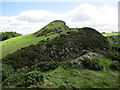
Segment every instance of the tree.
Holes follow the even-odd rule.
[[[21,36],[22,34],[14,32],[2,32],[1,31],[0,36],[1,41],[3,41],[13,37]]]

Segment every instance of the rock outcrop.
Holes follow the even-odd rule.
[[[86,67],[90,69],[97,70],[101,70],[104,68],[98,63],[101,61],[97,60],[92,60],[93,58],[98,57],[104,57],[104,55],[98,53],[92,52],[90,52],[86,54],[81,56],[80,57],[75,59],[76,60],[70,61],[70,67],[75,68],[79,68],[79,69],[83,68],[87,68]],[[86,65],[87,64],[89,65]]]

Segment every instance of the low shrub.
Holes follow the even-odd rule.
[[[118,61],[114,61],[110,64],[110,68],[116,70],[120,70],[120,63]]]
[[[9,75],[9,77],[8,78],[4,80],[2,86],[3,84],[3,87],[11,86],[12,88],[17,87],[24,87],[24,83],[23,85],[24,81],[23,77],[25,77],[23,75],[18,73],[16,73]]]
[[[9,76],[14,73],[14,71],[13,67],[9,65],[3,64],[2,67],[2,81],[3,81]]]
[[[58,67],[58,63],[54,61],[49,61],[51,62],[41,62],[35,65],[31,66],[32,71],[34,69],[35,70],[44,71],[53,70],[57,68]]]
[[[39,71],[34,71],[36,70],[29,72],[24,76],[25,82],[26,83],[24,83],[26,87],[32,85],[36,85],[41,82],[43,81],[43,76],[41,72]]]
[[[103,66],[100,64],[100,60],[96,59],[90,59],[86,58],[83,60],[83,64],[85,68],[98,71],[103,70]]]
[[[119,52],[111,51],[106,51],[106,57],[110,58],[114,61],[118,61],[120,64],[120,53]]]
[[[70,34],[71,32],[72,31],[68,31],[67,34]]]
[[[62,66],[65,70],[66,69],[71,67],[71,62],[70,61],[66,61],[66,62],[62,64]]]
[[[60,34],[60,37],[65,36],[67,35],[64,34]]]
[[[83,50],[80,54],[81,56],[86,54],[90,52],[87,50]]]

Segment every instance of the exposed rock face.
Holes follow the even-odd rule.
[[[76,60],[81,61],[85,60],[83,59],[85,58],[92,59],[94,57],[105,57],[101,54],[96,53],[92,52],[90,52],[86,54],[76,59]]]
[[[90,60],[91,59],[95,57],[105,57],[102,55],[97,53],[91,52],[90,52],[82,56],[80,56],[80,57],[75,59],[75,60],[70,62],[70,66],[74,68],[84,68],[84,63],[82,62],[84,62],[86,58]]]
[[[71,61],[70,64],[71,67],[74,68],[83,68],[83,65],[81,61],[75,60],[76,61]]]

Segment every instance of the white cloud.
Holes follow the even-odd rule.
[[[21,21],[35,22],[45,22],[51,18],[55,16],[55,14],[49,11],[39,10],[32,10],[28,11],[22,12],[15,18]]]
[[[117,27],[118,23],[118,13],[117,9],[112,7],[106,6],[100,7],[100,8],[93,6],[95,5],[87,4],[83,4],[79,6],[72,10],[67,13],[69,15],[67,15],[70,19],[70,26],[74,27],[74,26],[78,27],[82,27],[87,26],[92,27],[96,29],[101,32],[106,31],[104,32],[118,31]]]
[[[32,10],[21,12],[19,15],[11,17],[0,17],[0,30],[5,31],[15,31],[24,34],[33,33],[35,32],[50,22],[54,20],[64,20],[70,28],[71,27],[87,27],[92,27],[96,29],[101,32],[106,32],[117,31],[118,19],[118,12],[116,8],[108,6],[107,5],[102,7],[97,7],[91,4],[80,4],[80,5],[73,9],[65,13],[61,14],[57,14],[54,12],[47,11],[43,10]]]

